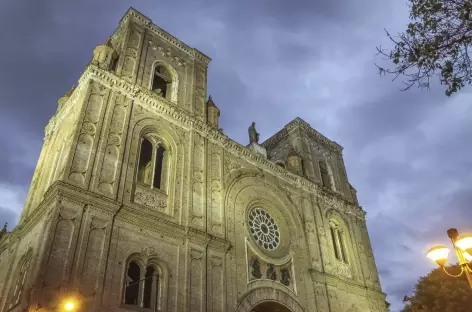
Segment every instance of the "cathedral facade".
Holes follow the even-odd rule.
[[[355,189],[349,184],[342,156],[342,147],[316,131],[300,118],[293,120],[266,141],[260,143],[254,123],[249,129],[250,145],[242,146],[225,135],[218,123],[220,112],[213,100],[207,97],[207,70],[210,58],[164,31],[136,10],[130,9],[121,20],[114,34],[104,43],[95,48],[92,60],[81,75],[77,86],[59,99],[57,111],[46,127],[44,142],[18,227],[10,232],[0,231],[0,312],[47,311],[173,311],[247,312],[251,311],[310,312],[386,312],[385,296],[382,292],[365,222],[365,213],[358,204]]]

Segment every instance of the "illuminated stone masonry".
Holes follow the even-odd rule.
[[[130,9],[121,20],[115,34],[93,50],[93,57],[74,88],[59,99],[57,111],[46,127],[44,142],[19,224],[13,231],[0,234],[0,311],[57,311],[68,307],[70,311],[251,311],[386,312],[385,296],[382,292],[365,222],[365,213],[357,202],[355,189],[349,184],[342,157],[342,147],[316,131],[299,117],[260,145],[254,127],[250,144],[246,147],[228,138],[219,127],[220,111],[212,98],[207,96],[207,67],[211,59],[161,29],[136,10]]]

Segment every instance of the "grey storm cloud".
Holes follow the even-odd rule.
[[[411,291],[416,280],[434,267],[424,258],[424,253],[431,244],[446,242],[445,232],[448,227],[458,227],[461,231],[472,230],[472,190],[472,147],[468,143],[472,135],[472,96],[468,88],[450,98],[444,97],[442,87],[438,85],[428,92],[415,89],[401,93],[402,83],[379,77],[373,62],[385,62],[376,56],[375,46],[389,44],[382,30],[401,31],[408,20],[408,11],[404,2],[395,0],[339,0],[327,1],[311,0],[211,1],[207,0],[177,1],[118,1],[2,0],[0,6],[0,222],[9,221],[12,228],[18,220],[42,143],[44,127],[55,111],[57,99],[75,83],[91,57],[93,48],[105,40],[114,30],[125,11],[132,6],[151,18],[155,23],[212,58],[209,69],[209,92],[221,110],[222,127],[229,136],[244,144],[247,140],[247,126],[255,120],[263,141],[298,115],[319,131],[345,147],[344,156],[350,181],[357,189],[361,204],[368,213],[368,225],[383,288],[394,311],[400,311],[402,297]]]

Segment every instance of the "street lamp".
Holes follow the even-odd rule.
[[[74,302],[75,301],[69,300],[67,300],[64,304],[64,309],[67,311],[72,311],[74,310],[76,306]]]
[[[472,289],[472,270],[469,265],[472,261],[472,234],[470,234],[459,236],[458,230],[453,228],[447,231],[448,236],[451,240],[452,243],[461,267],[461,271],[458,275],[454,275],[447,272],[445,268],[445,264],[449,253],[449,249],[444,246],[436,246],[429,249],[426,256],[435,262],[441,267],[443,268],[444,272],[450,276],[454,277],[458,277],[465,273],[470,286]]]

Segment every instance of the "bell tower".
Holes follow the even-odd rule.
[[[131,8],[121,20],[114,34],[95,48],[90,62],[79,79],[78,84],[59,98],[57,110],[45,129],[45,138],[19,224],[15,230],[0,237],[0,311],[22,311],[27,307],[37,309],[56,309],[64,296],[79,297],[88,309],[95,309],[103,301],[135,305],[146,308],[159,305],[162,312],[165,303],[154,295],[151,296],[138,281],[135,295],[122,286],[123,272],[112,278],[108,260],[109,251],[119,238],[128,235],[130,244],[137,237],[134,233],[158,229],[159,234],[179,232],[177,238],[187,244],[188,226],[187,205],[194,200],[195,207],[204,201],[204,181],[197,180],[203,177],[205,141],[198,133],[192,133],[192,120],[217,131],[219,111],[211,99],[207,102],[206,77],[210,58],[187,45],[152,23],[150,19]],[[163,260],[166,256],[156,259],[164,250],[142,243],[136,250],[139,260],[132,262],[128,258],[132,252],[116,263],[130,267],[139,266],[138,280],[152,270],[153,287],[163,297],[171,273]],[[190,165],[200,167],[194,174],[194,196],[182,187],[189,187],[188,172]],[[124,299],[103,291],[109,286],[110,278],[119,280],[114,291],[124,292]],[[117,230],[116,225],[123,222],[129,230]],[[195,239],[206,240],[204,232],[199,232]],[[177,257],[174,248],[170,248],[167,256]],[[203,230],[206,222],[200,221],[198,227]],[[192,159],[186,159],[189,150],[193,153]],[[192,145],[184,144],[185,140],[191,140]]]

